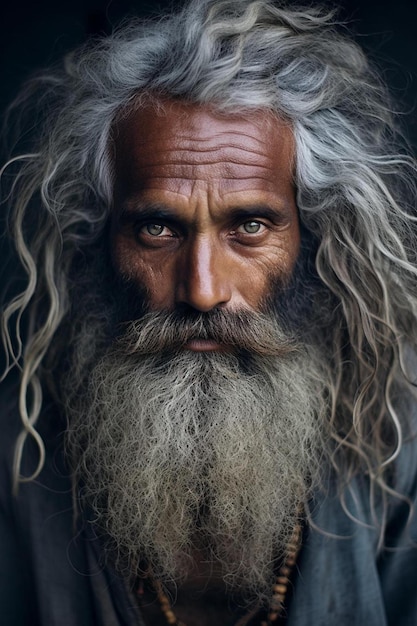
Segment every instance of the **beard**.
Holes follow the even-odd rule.
[[[75,340],[74,364],[63,378],[62,389],[70,423],[67,446],[76,482],[83,487],[81,499],[92,510],[95,523],[104,536],[106,551],[131,576],[137,575],[142,563],[150,564],[154,574],[164,582],[180,582],[192,571],[194,548],[203,549],[220,569],[225,583],[245,593],[262,599],[269,594],[275,561],[282,557],[300,513],[300,505],[320,480],[326,406],[318,358],[281,329],[274,315],[215,311],[206,314],[178,313],[147,313],[136,321],[124,325],[124,331],[100,355],[99,338],[105,335],[102,322],[93,331],[90,324],[81,325]],[[188,341],[195,337],[212,339],[225,346],[225,352],[199,353],[184,349]],[[82,367],[82,353],[88,353],[88,367]]]

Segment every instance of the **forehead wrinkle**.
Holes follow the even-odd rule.
[[[232,148],[240,150],[252,152],[259,155],[265,154],[264,147],[268,144],[261,139],[241,133],[226,133],[214,133],[210,136],[206,138],[201,136],[195,137],[178,134],[173,135],[174,141],[178,142],[181,150],[181,144],[190,144],[193,150],[199,150],[200,145],[203,145],[202,151],[207,151],[218,150],[224,148]]]
[[[197,150],[173,149],[161,151],[151,150],[152,157],[151,161],[143,155],[139,155],[135,162],[137,169],[145,174],[159,168],[168,169],[174,172],[179,169],[193,175],[197,169],[207,167],[221,174],[233,170],[233,176],[239,176],[239,169],[251,170],[246,175],[253,171],[269,173],[275,170],[273,159],[264,153],[255,153],[249,150],[238,150],[232,146],[222,146],[207,150],[201,149]],[[240,151],[242,158],[238,155]]]
[[[251,180],[255,181],[257,180],[261,181],[268,180],[267,178],[258,175],[254,176],[223,176],[220,178],[215,176],[211,177],[199,178],[195,176],[190,177],[190,176],[183,175],[183,176],[176,174],[175,176],[167,175],[159,175],[151,178],[155,181],[160,180],[169,180],[173,181],[178,180],[186,180],[191,182],[189,183],[193,183],[194,181],[205,182],[212,179],[219,180],[226,180],[247,181]],[[150,189],[152,187],[148,186],[146,187]]]
[[[260,157],[267,161],[271,161],[271,158],[264,151],[253,150],[236,144],[226,143],[223,146],[218,144],[209,148],[201,147],[200,142],[196,142],[198,147],[194,148],[184,147],[178,144],[167,149],[159,149],[154,147],[151,142],[151,147],[153,156],[161,155],[164,163],[173,163],[179,161],[185,160],[193,163],[201,158],[201,155],[206,154],[216,156],[214,161],[209,160],[200,162],[204,163],[219,162],[219,158],[215,155],[220,155],[220,160],[224,160],[237,163],[241,163],[258,161]],[[242,161],[236,159],[236,152],[242,153]],[[233,152],[235,156],[231,159],[226,153]],[[171,154],[175,157],[172,161],[167,160]],[[141,156],[137,161],[141,162]],[[145,162],[149,165],[149,159]]]
[[[268,115],[261,112],[255,113],[252,120],[227,118],[221,119],[208,109],[197,107],[188,108],[176,102],[165,116],[156,116],[152,110],[141,111],[123,122],[124,131],[117,142],[118,172],[127,197],[137,190],[142,193],[153,188],[157,192],[189,189],[192,182],[217,184],[223,193],[244,192],[270,192],[280,196],[293,193],[294,144],[291,129],[287,124],[268,119]]]
[[[236,145],[240,145],[248,139],[256,144],[267,145],[268,142],[264,141],[263,138],[243,132],[233,131],[228,130],[222,131],[213,131],[206,136],[202,136],[200,132],[194,133],[191,128],[187,128],[182,132],[177,130],[175,126],[168,129],[168,133],[165,129],[166,139],[171,139],[194,143],[213,143],[217,144],[219,139],[224,141],[228,144],[233,142],[235,138],[239,139]],[[153,140],[156,144],[160,142],[160,133],[155,132],[144,138],[138,140],[138,144],[145,144]],[[283,141],[287,141],[287,137],[283,136]],[[195,134],[199,135],[196,138]]]
[[[149,169],[159,168],[162,166],[165,168],[173,168],[171,169],[180,168],[185,169],[190,168],[193,170],[198,167],[213,166],[218,166],[218,169],[226,169],[230,166],[235,166],[238,168],[249,168],[252,170],[264,170],[273,171],[274,169],[272,165],[260,165],[252,163],[244,163],[236,160],[228,159],[226,160],[201,161],[189,162],[167,161],[162,164],[158,162],[152,163],[146,163],[138,165],[138,169],[145,171]]]
[[[220,163],[216,163],[210,164],[209,170],[206,163],[190,164],[184,164],[164,165],[163,172],[160,171],[160,167],[147,166],[140,169],[140,181],[148,187],[151,181],[166,180],[174,181],[176,180],[203,181],[216,180],[221,184],[221,181],[246,180],[271,181],[271,172],[273,172],[273,168],[261,167],[256,167],[253,165],[245,165],[228,162]]]

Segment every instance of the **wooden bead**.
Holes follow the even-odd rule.
[[[287,585],[289,581],[288,577],[286,576],[278,576],[277,579],[277,583],[279,584],[283,584]]]
[[[277,594],[273,595],[270,602],[272,607],[272,603],[279,604],[277,605],[281,605],[284,603],[285,599],[285,594]]]
[[[283,605],[285,598],[284,596],[282,597],[273,596],[271,600],[270,601],[270,610],[275,611],[280,611],[283,607]]]

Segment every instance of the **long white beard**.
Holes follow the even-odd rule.
[[[214,561],[220,563],[225,582],[260,596],[269,591],[275,558],[279,557],[288,540],[296,520],[299,503],[319,478],[325,405],[320,384],[310,357],[302,351],[291,351],[285,356],[248,356],[244,359],[233,354],[201,353],[179,350],[169,355],[141,355],[113,346],[89,374],[88,391],[79,402],[69,399],[71,426],[68,443],[76,477],[82,482],[85,500],[93,510],[97,525],[106,533],[109,548],[116,559],[129,564],[133,575],[140,561],[150,562],[155,574],[165,581],[178,580],[186,576],[191,566],[193,547],[197,545],[210,551]],[[130,345],[138,346],[136,338]]]

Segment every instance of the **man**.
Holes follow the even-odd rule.
[[[31,149],[10,160],[3,177],[12,181],[10,195],[16,248],[28,278],[25,288],[4,310],[3,335],[11,370],[19,370],[19,384],[9,383],[2,419],[2,615],[8,625],[220,624],[412,625],[417,618],[417,530],[414,510],[416,475],[414,373],[416,329],[415,163],[400,149],[385,90],[356,45],[336,31],[332,16],[313,9],[284,8],[267,0],[192,0],[184,9],[155,22],[135,23],[69,57],[62,70],[36,78],[18,98],[19,123],[28,118]]]

